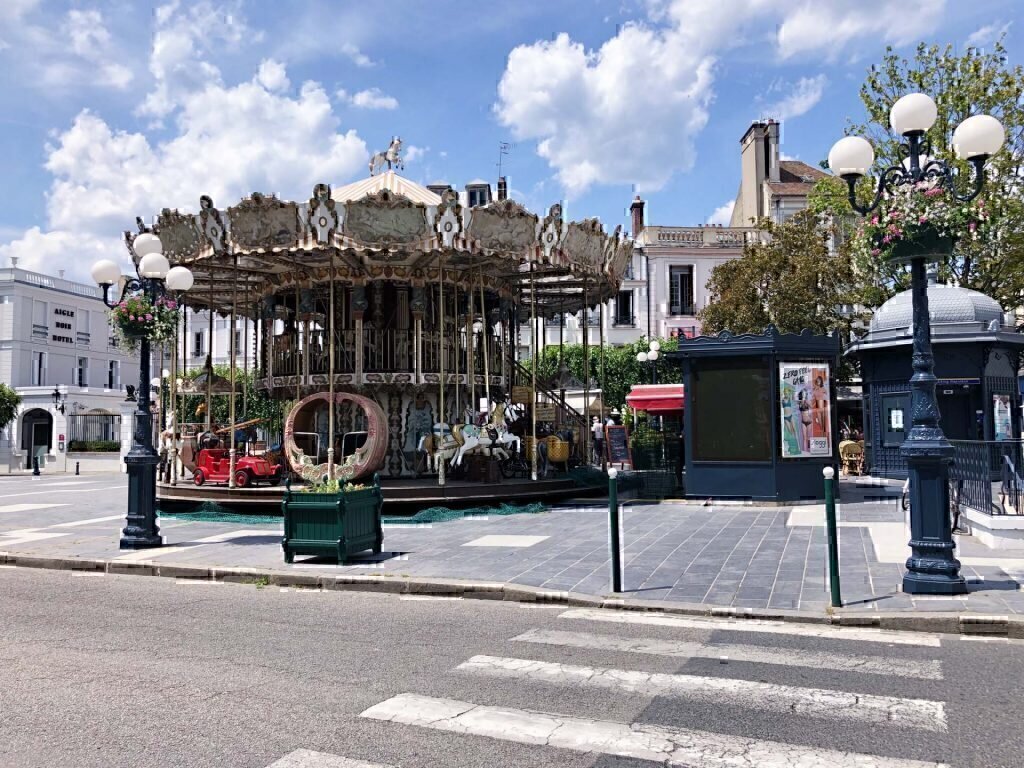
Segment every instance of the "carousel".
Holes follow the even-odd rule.
[[[153,227],[171,264],[189,267],[196,281],[186,300],[191,309],[222,317],[249,319],[256,331],[240,351],[231,333],[230,376],[216,376],[209,364],[199,380],[179,384],[170,401],[177,404],[184,393],[205,396],[203,423],[185,425],[175,405],[163,441],[172,458],[157,487],[161,502],[228,501],[279,505],[281,489],[270,483],[246,482],[236,470],[242,459],[262,455],[297,481],[353,480],[379,473],[386,501],[435,502],[440,499],[535,498],[575,488],[563,475],[549,474],[545,436],[573,444],[578,456],[589,457],[587,417],[567,404],[556,388],[537,381],[538,321],[603,307],[616,292],[633,250],[619,228],[607,234],[598,220],[567,221],[558,203],[539,216],[504,195],[500,181],[496,201],[471,208],[453,187],[427,188],[398,175],[400,139],[371,163],[371,176],[339,188],[318,182],[307,201],[288,201],[257,193],[221,210],[208,195],[200,198],[197,215],[164,208]],[[285,417],[278,427],[245,421],[234,360],[252,362],[255,387],[283,404]],[[196,484],[196,466],[204,449],[223,451],[226,482]],[[516,360],[521,326],[531,324],[531,361]],[[229,398],[227,424],[213,423],[213,398]],[[183,356],[187,327],[169,356],[174,370]]]

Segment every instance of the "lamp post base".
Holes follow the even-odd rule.
[[[156,486],[156,471],[159,460],[158,456],[144,449],[136,448],[125,457],[129,479],[127,521],[120,540],[120,549],[135,550],[162,547],[164,539],[160,535],[156,520],[155,498]]]

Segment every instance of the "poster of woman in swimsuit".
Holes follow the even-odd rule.
[[[808,363],[781,363],[779,367],[782,458],[830,457],[832,453],[829,369],[827,365]]]

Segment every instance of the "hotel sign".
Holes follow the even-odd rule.
[[[54,307],[54,325],[56,330],[51,336],[51,341],[75,345],[74,330],[74,326],[75,310],[64,307]]]

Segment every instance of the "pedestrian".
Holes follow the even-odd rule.
[[[593,439],[593,444],[595,459],[595,463],[600,464],[604,454],[604,432],[603,427],[598,416],[593,416],[591,428]]]

